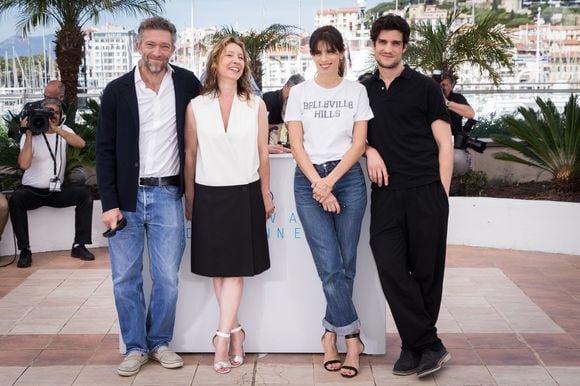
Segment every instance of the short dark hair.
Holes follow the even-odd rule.
[[[445,70],[441,72],[440,79],[442,80],[446,79],[450,81],[453,85],[455,85],[458,79],[458,78],[453,72],[448,70]]]
[[[166,31],[170,32],[172,40],[174,46],[176,42],[177,34],[175,25],[168,20],[162,17],[158,16],[154,16],[146,19],[141,22],[138,29],[138,41],[141,41],[142,37],[142,33],[146,30],[159,30]]]
[[[410,27],[406,20],[400,16],[391,13],[380,17],[374,21],[371,28],[370,35],[373,44],[375,43],[381,31],[386,30],[395,30],[401,32],[403,37],[403,44],[405,47],[409,43],[410,33]]]
[[[318,45],[321,42],[327,45],[329,51],[332,52],[345,53],[345,46],[343,38],[340,32],[333,26],[328,25],[320,27],[313,32],[309,41],[310,54],[313,56],[319,53]],[[339,76],[344,76],[346,65],[346,61],[344,57],[339,64]]]

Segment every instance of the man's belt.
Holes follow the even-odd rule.
[[[165,177],[143,177],[139,178],[139,186],[163,186],[170,185],[179,186],[180,182],[179,176],[169,176]]]

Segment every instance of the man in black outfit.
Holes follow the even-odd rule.
[[[58,85],[63,85],[58,81],[51,81],[45,89],[45,98],[38,107],[53,109],[54,113],[49,119],[48,129],[41,133],[34,132],[27,128],[28,122],[27,117],[22,120],[21,125],[25,131],[20,142],[21,150],[18,159],[19,167],[24,170],[21,188],[14,192],[9,200],[10,216],[20,252],[20,256],[17,265],[20,268],[30,267],[32,263],[32,254],[30,250],[27,211],[46,206],[60,208],[64,207],[75,206],[75,236],[71,256],[87,261],[94,260],[94,255],[86,249],[85,244],[91,244],[93,200],[90,190],[87,186],[68,185],[64,183],[64,175],[66,167],[66,150],[68,145],[82,149],[85,145],[85,141],[66,125],[61,125],[62,107]],[[54,88],[56,94],[48,91]]]
[[[440,76],[439,83],[444,94],[445,102],[450,114],[452,134],[454,135],[462,131],[463,123],[463,118],[474,119],[475,113],[464,96],[462,94],[453,92],[454,87],[457,79],[455,75],[448,71],[443,71]]]
[[[293,86],[303,82],[304,80],[303,76],[299,74],[295,74],[290,77],[282,88],[278,90],[264,93],[263,97],[268,113],[268,121],[270,128],[285,122],[282,117],[282,112],[289,95],[290,90]]]
[[[373,23],[371,33],[378,69],[371,78],[363,82],[366,87],[374,117],[369,123],[368,131],[367,164],[370,179],[372,183],[370,243],[384,293],[390,307],[402,341],[401,355],[393,367],[393,374],[425,376],[439,370],[450,356],[437,335],[436,324],[441,302],[445,260],[448,213],[448,196],[453,164],[453,152],[449,116],[441,90],[433,80],[403,65],[402,58],[409,41],[410,27],[402,17],[390,14],[381,17]]]

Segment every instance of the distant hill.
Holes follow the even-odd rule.
[[[17,36],[13,36],[0,42],[0,58],[4,58],[6,54],[10,59],[15,51],[16,56],[33,56],[42,54],[43,50],[43,36],[31,36],[24,38]],[[54,42],[55,36],[53,34],[44,36],[46,49],[51,50],[51,54],[54,58]]]

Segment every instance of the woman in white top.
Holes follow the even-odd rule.
[[[345,47],[341,34],[333,26],[324,26],[314,31],[310,39],[310,51],[317,68],[317,77],[295,86],[290,91],[285,118],[288,123],[292,152],[297,164],[294,182],[294,191],[297,210],[321,281],[327,305],[323,323],[325,330],[322,340],[324,351],[324,368],[329,371],[340,371],[342,376],[350,378],[357,375],[359,367],[359,355],[364,351],[364,345],[360,339],[360,323],[352,300],[353,286],[356,268],[356,254],[362,219],[366,205],[366,191],[364,177],[358,161],[364,152],[368,120],[373,117],[365,88],[360,84],[343,78],[345,67]],[[342,364],[336,346],[337,335],[346,338],[347,354]]]
[[[238,322],[238,311],[242,295],[244,276],[254,276],[268,269],[270,265],[266,231],[266,219],[272,215],[274,207],[269,188],[268,129],[266,105],[260,98],[253,95],[250,86],[250,71],[246,52],[243,43],[235,37],[227,37],[214,46],[208,58],[206,76],[200,95],[192,100],[186,114],[185,143],[185,183],[186,217],[192,221],[191,252],[191,268],[193,273],[213,278],[214,289],[220,312],[218,329],[212,340],[215,349],[214,368],[217,373],[227,373],[234,367],[242,365],[244,359],[243,342],[246,334]]]

